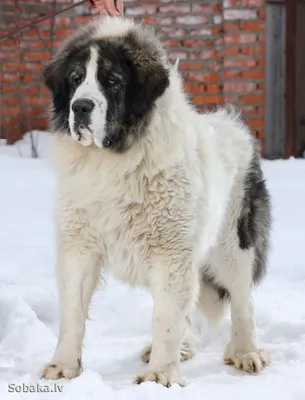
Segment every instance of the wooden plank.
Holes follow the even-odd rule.
[[[264,146],[264,156],[272,159],[285,157],[285,31],[286,17],[284,4],[273,3],[267,5],[267,19],[266,24],[267,28],[266,49],[266,63],[267,67],[266,72],[266,128]]]
[[[285,154],[287,158],[295,154],[295,50],[296,12],[296,0],[286,0],[286,140],[285,147],[286,149]]]
[[[296,86],[295,115],[296,120],[295,125],[296,129],[295,140],[295,156],[302,157],[305,152],[305,50],[305,1],[299,0],[297,4],[296,21],[296,54],[295,63],[296,63],[295,82]]]

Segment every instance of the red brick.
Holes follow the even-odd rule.
[[[176,29],[165,26],[164,26],[160,28],[160,32],[161,32],[166,36],[168,36],[172,38],[180,37],[184,37],[185,36],[187,31],[184,29]]]
[[[247,95],[241,96],[241,101],[246,104],[253,104],[260,103],[264,103],[265,99],[265,96],[262,94],[251,94]]]
[[[266,65],[266,61],[265,57],[261,58],[258,58],[257,61],[257,66],[260,67],[265,67]]]
[[[227,47],[224,47],[224,56],[230,56],[239,54],[240,50],[240,47],[229,46],[225,46]]]
[[[257,110],[259,115],[264,115],[265,113],[265,107],[258,107]]]
[[[200,29],[193,29],[189,32],[191,36],[201,36],[199,37],[206,36],[210,36],[212,33],[212,29],[208,27]]]
[[[221,85],[213,84],[209,84],[206,89],[208,93],[220,93],[222,90],[223,89],[219,86]]]
[[[181,45],[180,41],[175,40],[171,39],[166,39],[168,40],[164,40],[163,43],[165,47],[169,47],[174,48],[179,47]]]
[[[202,96],[195,96],[191,99],[194,103],[203,104],[218,104],[223,102],[223,97],[220,95],[206,95]]]
[[[248,125],[253,128],[263,128],[264,126],[264,119],[262,118],[248,118]]]
[[[241,0],[241,6],[244,7],[251,7],[260,8],[265,6],[266,4],[266,0]]]
[[[192,4],[192,12],[198,13],[213,14],[211,13],[215,12],[214,6],[209,4]]]
[[[15,72],[20,70],[20,65],[19,63],[15,63],[3,62],[1,66],[2,72]]]
[[[17,38],[12,37],[8,37],[8,38],[1,41],[1,50],[15,48],[18,46],[18,42]]]
[[[262,91],[266,90],[265,89],[265,83],[259,83],[258,85],[258,89]]]
[[[32,38],[36,37],[34,38],[40,37],[38,36],[45,38],[50,38],[50,34],[49,30],[44,30],[37,28],[38,29],[32,28],[27,28],[23,30],[22,35],[23,39]],[[39,36],[38,35],[39,32]]]
[[[235,22],[226,22],[228,21],[224,22],[223,27],[223,28],[225,32],[232,31],[239,31],[240,27],[239,25],[240,25],[239,23]]]
[[[40,91],[41,94],[44,94],[50,96],[50,90],[45,86],[43,86]]]
[[[40,106],[45,106],[50,104],[50,100],[49,97],[44,97],[40,96],[38,97],[34,96],[30,96],[28,97],[24,97],[23,99],[23,103],[27,105]]]
[[[246,30],[258,32],[259,31],[264,31],[265,29],[265,22],[263,21],[246,21],[248,22],[243,22],[241,25],[243,31],[247,31]]]
[[[239,0],[224,0],[223,4],[224,8],[233,8],[239,5]]]
[[[173,23],[173,19],[170,17],[164,17],[162,18],[149,16],[145,16],[143,17],[143,21],[145,24],[152,25],[161,25],[159,26],[168,25],[172,25]]]
[[[159,7],[159,11],[162,13],[184,14],[190,12],[190,5],[188,4],[169,4],[167,5],[161,6]]]
[[[78,25],[82,25],[86,24],[92,20],[92,16],[78,16],[73,18],[73,22],[74,22]],[[63,25],[69,26],[70,22],[66,23]],[[66,18],[64,17],[63,17],[61,18]]]
[[[224,42],[227,43],[232,43],[236,44],[241,43],[254,43],[257,41],[257,37],[255,34],[251,33],[233,34],[229,34],[225,33],[224,36]]]
[[[240,49],[242,54],[249,55],[264,55],[265,53],[265,46],[263,45],[253,45],[251,46],[244,46]]]
[[[220,73],[216,72],[213,73],[190,73],[189,75],[189,79],[193,81],[205,82],[208,83],[219,82],[221,81],[221,77]]]
[[[241,107],[243,113],[248,116],[251,115],[256,115],[257,113],[257,107],[253,106],[245,105]]]
[[[179,69],[182,70],[203,70],[204,68],[204,63],[199,61],[193,61],[182,60],[179,64]]]
[[[3,107],[1,104],[1,113],[6,116],[14,116],[18,115],[20,111],[20,107],[18,106],[13,106],[7,107],[9,106]]]
[[[252,67],[256,66],[256,62],[254,59],[248,58],[236,58],[234,59],[225,59],[224,62],[224,66],[225,68],[238,67],[242,68],[245,67]]]
[[[128,7],[126,10],[126,16],[130,16],[147,15],[152,15],[156,14],[157,10],[157,5],[151,4],[144,4],[134,7]]]
[[[12,86],[8,84],[1,84],[1,86],[0,86],[2,94],[4,94],[12,92],[13,90]]]
[[[18,111],[18,114],[13,116],[1,116],[1,121],[2,127],[6,127],[6,126],[10,128],[12,126],[18,125],[20,122],[20,114]]]
[[[253,69],[251,70],[246,70],[241,72],[241,74],[242,78],[249,79],[264,79],[265,75],[265,74],[264,70],[260,69]]]
[[[225,80],[230,79],[238,79],[240,77],[241,73],[240,71],[229,70],[225,70],[223,74],[224,74],[224,78]]]
[[[222,100],[226,103],[237,104],[239,104],[239,95],[235,94],[228,93],[224,93],[224,100]]]
[[[176,18],[176,20],[178,24],[187,25],[199,25],[207,23],[207,17],[200,15],[195,16],[195,15],[188,15],[184,16],[180,16]]]
[[[10,72],[8,73],[6,73],[0,74],[0,82],[18,82],[20,77],[18,72],[13,72],[15,73]]]
[[[211,29],[211,34],[214,35],[218,35],[222,33],[223,32],[223,28],[220,26],[213,26]]]
[[[55,36],[57,37],[61,37],[66,38],[72,35],[75,31],[76,30],[65,28],[56,28],[55,31]]]
[[[56,26],[64,25],[65,26],[69,26],[71,23],[71,18],[64,16],[63,16],[60,15],[55,17],[55,21],[54,21]],[[74,20],[74,22],[79,23],[81,22],[77,21],[78,18],[85,18],[85,19],[88,23],[88,18],[86,17],[75,17]]]
[[[20,72],[42,72],[43,68],[43,65],[39,63],[21,63],[20,66]]]
[[[49,40],[45,40],[47,41],[40,39],[36,40],[31,40],[21,41],[20,46],[21,48],[25,49],[34,48],[38,48],[42,49],[42,48],[50,46],[50,42]]]
[[[18,103],[18,96],[14,93],[12,92],[11,94],[3,96],[0,97],[0,106],[6,105],[10,106],[15,105]],[[4,114],[3,109],[1,109],[2,116],[3,115],[5,115],[5,112]]]
[[[252,20],[257,18],[257,14],[256,10],[251,10],[243,9],[239,8],[241,9],[225,9],[224,12],[224,19],[227,20],[239,20],[237,19],[244,20]]]
[[[200,51],[193,53],[190,54],[191,58],[202,60],[214,60],[218,58],[219,58],[219,51],[215,49],[213,50],[206,50]]]
[[[224,91],[229,92],[235,92],[246,93],[255,91],[257,88],[257,87],[256,83],[250,82],[234,82],[230,81],[232,82],[225,82],[224,85]]]
[[[39,91],[39,88],[31,85],[32,86],[21,86],[19,87],[19,91],[21,94],[30,95],[38,95]]]
[[[22,59],[25,61],[44,61],[49,60],[51,56],[49,52],[43,51],[45,52],[40,51],[38,52],[27,52],[23,54],[22,55]]]
[[[205,48],[206,44],[207,41],[203,39],[191,38],[193,39],[186,39],[182,40],[181,44],[185,47],[189,47],[193,48],[196,47],[200,47]]]
[[[194,94],[196,93],[197,94],[204,93],[205,91],[205,85],[203,84],[197,84],[185,83],[184,86],[186,92]]]
[[[0,60],[4,60],[8,61],[9,60],[18,59],[18,58],[20,54],[19,50],[13,50],[8,52],[0,50]]]
[[[31,74],[24,74],[22,77],[22,81],[28,83],[26,82],[31,82],[35,79],[33,79],[33,75]]]

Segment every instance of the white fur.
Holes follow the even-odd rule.
[[[59,372],[69,378],[80,374],[81,349],[89,303],[101,270],[109,266],[116,277],[130,284],[151,287],[154,302],[152,349],[148,372],[136,378],[136,382],[154,380],[166,385],[176,382],[183,384],[179,374],[180,346],[184,339],[187,319],[197,300],[200,308],[213,320],[223,311],[214,292],[200,283],[199,274],[203,267],[208,268],[217,281],[229,289],[232,297],[232,337],[225,354],[225,360],[250,372],[253,365],[258,371],[267,360],[256,348],[251,294],[253,251],[240,250],[235,227],[240,210],[243,190],[243,180],[252,156],[253,145],[251,136],[236,114],[222,110],[212,114],[198,115],[187,102],[176,67],[171,67],[170,87],[158,101],[146,134],[125,153],[119,154],[95,146],[83,147],[68,136],[56,135],[54,145],[54,158],[58,179],[58,221],[58,279],[61,304],[61,326],[57,349],[50,364],[46,365],[43,374],[46,378],[57,378]],[[96,28],[95,34],[123,34],[132,24],[123,20]]]

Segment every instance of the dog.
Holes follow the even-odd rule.
[[[95,20],[84,26],[63,44],[53,59],[44,68],[44,79],[53,96],[50,123],[54,135],[53,158],[57,179],[56,221],[57,229],[57,271],[60,302],[60,331],[57,346],[52,359],[42,370],[42,378],[51,379],[78,377],[82,370],[82,345],[89,305],[100,275],[107,267],[121,281],[150,288],[153,298],[152,346],[144,349],[141,359],[149,363],[147,373],[136,375],[134,383],[154,381],[168,387],[175,383],[184,385],[179,366],[181,360],[191,358],[194,354],[190,339],[191,312],[197,307],[213,324],[218,322],[226,307],[230,303],[232,325],[231,338],[224,352],[224,362],[250,373],[260,371],[268,362],[267,354],[257,347],[253,311],[252,288],[264,278],[267,266],[271,220],[271,202],[261,168],[259,146],[238,112],[231,107],[220,108],[213,112],[199,114],[192,105],[183,89],[182,80],[176,67],[171,64],[161,42],[151,28],[124,18],[104,17]]]

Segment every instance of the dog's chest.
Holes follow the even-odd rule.
[[[90,200],[88,195],[87,200],[87,205],[83,204],[87,214],[89,223],[98,235],[98,239],[101,244],[105,259],[105,264],[110,267],[112,272],[117,278],[130,284],[139,285],[147,285],[147,266],[148,240],[151,230],[147,218],[147,205],[146,194],[142,189],[141,193],[134,185],[131,187],[130,183],[126,181],[115,184],[109,181],[102,188],[100,184],[100,191],[95,193],[91,190]]]

